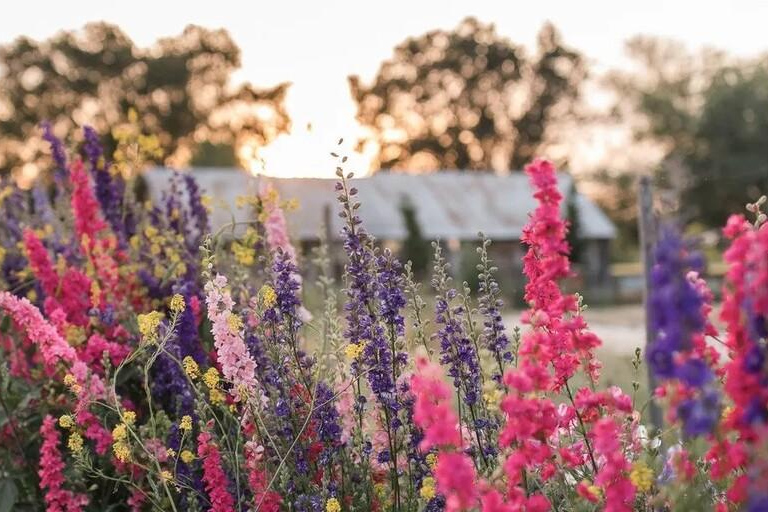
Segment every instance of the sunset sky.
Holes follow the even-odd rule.
[[[0,42],[7,42],[20,35],[45,38],[62,29],[78,28],[88,21],[103,20],[118,24],[140,46],[150,45],[157,37],[178,34],[191,22],[211,28],[226,27],[242,50],[243,68],[235,78],[266,86],[285,81],[293,82],[287,102],[293,122],[293,133],[281,137],[263,152],[267,173],[285,175],[317,175],[334,172],[328,154],[340,136],[351,142],[360,134],[346,80],[349,74],[360,74],[365,82],[373,77],[381,61],[390,56],[393,47],[407,37],[437,28],[450,29],[469,14],[496,25],[499,33],[532,49],[539,27],[548,19],[560,29],[566,43],[584,52],[597,72],[623,64],[623,44],[631,35],[646,34],[673,37],[692,47],[713,46],[747,58],[768,49],[768,36],[763,25],[768,17],[768,2],[757,0],[706,1],[680,0],[654,0],[632,1],[598,0],[576,2],[565,0],[513,1],[413,1],[390,0],[386,2],[344,1],[197,1],[135,0],[128,2],[74,0],[67,2],[13,2],[3,7],[0,19]],[[361,172],[368,166],[366,156],[359,156],[352,162]],[[311,123],[314,130],[306,132],[306,124]]]

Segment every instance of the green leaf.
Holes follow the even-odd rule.
[[[7,479],[0,481],[0,512],[9,512],[13,510],[18,498],[18,490],[13,480]]]
[[[2,320],[0,322],[0,330],[3,334],[7,334],[9,330],[10,326],[10,316],[3,316]]]

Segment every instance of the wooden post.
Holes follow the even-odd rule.
[[[642,176],[639,181],[638,201],[639,209],[638,222],[642,263],[644,275],[643,302],[645,313],[646,344],[645,355],[649,352],[654,341],[654,334],[652,330],[652,319],[649,301],[649,296],[652,285],[651,276],[654,257],[654,251],[657,239],[657,220],[653,211],[653,195],[651,179],[649,176]],[[662,412],[653,397],[657,384],[650,365],[646,363],[648,370],[648,383],[651,394],[649,409],[651,423],[656,428],[656,433],[660,433],[663,425]]]

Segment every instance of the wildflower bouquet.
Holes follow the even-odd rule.
[[[3,361],[0,392],[0,509],[64,511],[97,510],[327,511],[409,511],[768,510],[768,372],[766,368],[768,297],[768,231],[760,203],[750,206],[757,220],[734,215],[724,230],[730,242],[722,316],[726,329],[722,339],[710,320],[712,294],[699,276],[702,260],[672,228],[664,232],[656,250],[651,308],[655,337],[646,360],[662,384],[653,394],[666,407],[666,430],[650,431],[642,424],[644,406],[638,383],[628,392],[600,385],[599,338],[587,328],[581,297],[564,293],[558,283],[571,272],[554,166],[540,159],[526,167],[538,204],[522,236],[527,247],[524,330],[507,331],[502,318],[503,303],[485,238],[479,248],[477,297],[466,284],[455,286],[439,243],[435,245],[432,312],[409,268],[365,232],[353,178],[339,167],[337,189],[346,261],[341,289],[331,276],[327,247],[322,243],[314,257],[318,282],[303,283],[298,256],[287,235],[283,204],[268,186],[243,200],[253,211],[252,219],[228,237],[209,231],[206,203],[191,174],[174,174],[169,191],[158,203],[139,203],[133,183],[145,160],[158,150],[153,139],[125,127],[117,131],[118,148],[109,164],[94,131],[89,128],[75,157],[45,128],[56,166],[51,188],[38,185],[28,193],[10,185],[2,191],[0,345]],[[302,305],[303,290],[311,285],[322,293],[322,307],[312,315]],[[635,369],[644,362],[638,350]]]

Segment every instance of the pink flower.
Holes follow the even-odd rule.
[[[417,372],[411,377],[411,389],[415,396],[414,413],[414,421],[424,432],[424,438],[420,443],[419,448],[426,451],[434,447],[451,447],[458,448],[462,445],[461,438],[458,428],[458,419],[450,403],[451,392],[449,387],[442,379],[442,369],[437,365],[429,361],[426,357],[421,356],[416,359]]]
[[[79,360],[75,351],[42,316],[39,310],[25,298],[19,298],[4,290],[0,295],[0,309],[5,310],[24,333],[28,339],[32,340],[37,346],[49,371],[53,371],[56,364],[61,361],[70,366]]]
[[[473,464],[469,456],[463,453],[440,453],[435,471],[435,475],[438,491],[446,497],[446,512],[457,512],[471,509],[477,504],[478,494],[475,485],[476,476]]]
[[[94,195],[90,182],[89,177],[83,165],[82,160],[78,159],[73,162],[70,171],[70,177],[73,188],[71,200],[72,211],[74,216],[75,228],[77,235],[81,240],[85,235],[93,242],[96,238],[97,234],[107,226],[101,216],[98,202]]]
[[[88,503],[88,496],[63,489],[65,465],[59,450],[60,437],[56,427],[56,420],[48,414],[44,419],[40,431],[42,442],[39,465],[40,489],[45,491],[46,512],[74,512],[82,510]]]
[[[271,251],[275,251],[279,248],[289,255],[291,262],[296,263],[296,253],[288,234],[287,224],[283,210],[280,204],[280,199],[274,187],[268,183],[262,182],[259,192],[260,199],[262,199],[265,217],[264,224],[268,244]]]
[[[248,480],[250,488],[254,496],[254,506],[256,510],[267,512],[279,512],[282,502],[281,496],[276,492],[267,490],[269,484],[265,470],[259,467],[263,454],[264,448],[253,441],[248,441],[245,447],[245,460],[248,471]]]
[[[217,359],[222,368],[222,372],[226,379],[234,384],[233,393],[237,399],[241,398],[239,388],[243,386],[250,391],[256,391],[255,371],[256,365],[247,348],[243,339],[242,326],[234,316],[232,310],[234,303],[228,290],[226,290],[227,278],[218,274],[213,280],[206,283],[205,287],[208,316],[211,322],[215,348],[217,352]]]
[[[607,417],[596,422],[593,431],[595,453],[603,457],[604,461],[595,478],[595,483],[605,491],[605,511],[612,512],[631,512],[633,508],[635,489],[630,480],[628,474],[631,468],[623,453],[621,445],[620,428],[614,419]]]
[[[222,467],[222,461],[220,452],[216,444],[212,442],[212,438],[210,434],[206,432],[201,432],[198,436],[198,454],[202,460],[203,472],[203,481],[211,503],[211,512],[234,512],[234,500],[227,490],[228,482],[226,475]]]

